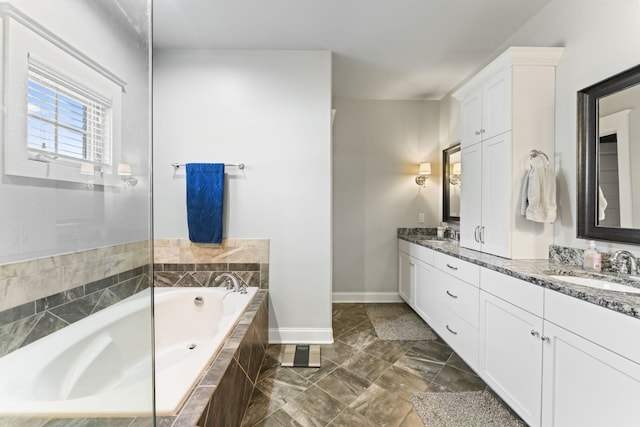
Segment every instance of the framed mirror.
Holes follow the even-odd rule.
[[[444,222],[459,222],[460,218],[460,197],[461,175],[461,161],[460,144],[458,143],[442,151],[443,153],[443,165],[442,169],[443,173],[443,213],[442,217]]]
[[[581,238],[633,243],[640,243],[640,170],[637,166],[640,162],[640,66],[636,66],[586,88],[578,92],[578,176],[577,237]]]

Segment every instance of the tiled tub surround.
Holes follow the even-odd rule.
[[[154,280],[155,286],[214,286],[215,279],[223,272],[232,272],[248,286],[253,286],[267,289],[269,277],[269,241],[264,239],[224,239],[220,245],[210,244],[199,244],[193,243],[186,239],[155,239],[154,244]]]
[[[266,351],[268,336],[268,290],[259,290],[213,362],[203,373],[201,378],[177,416],[156,418],[158,427],[210,427],[239,426],[254,388]]]
[[[40,299],[121,274],[141,266],[150,265],[150,240],[98,248],[71,253],[0,265],[0,312]]]
[[[154,244],[154,286],[214,286],[215,279],[223,272],[233,273],[247,285],[261,288],[242,317],[218,355],[205,372],[177,416],[171,417],[158,417],[157,422],[158,427],[192,427],[197,425],[203,427],[238,426],[252,394],[268,343],[268,309],[269,241],[265,239],[223,239],[222,244],[195,244],[186,239],[155,239]]]
[[[1,265],[0,270],[0,357],[113,304],[150,286],[151,282],[148,263],[150,259],[148,242],[139,242],[16,263]]]
[[[579,266],[575,265],[578,258],[577,250],[554,247],[550,248],[551,258],[542,260],[512,260],[491,255],[460,247],[456,241],[431,241],[422,234],[414,234],[408,235],[399,233],[398,237],[402,239],[461,259],[478,265],[567,295],[640,319],[640,294],[629,294],[621,292],[602,290],[556,280],[548,276],[553,275],[572,274],[602,278],[640,288],[640,281],[630,279],[624,275],[618,276],[614,274],[605,272],[599,274],[587,272]],[[566,260],[575,260],[568,264]],[[603,259],[608,259],[603,253]]]
[[[150,286],[151,282],[148,272],[148,266],[140,267],[46,297],[0,312],[0,357],[67,326],[120,301]]]

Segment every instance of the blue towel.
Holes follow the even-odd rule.
[[[222,224],[224,188],[224,164],[187,163],[186,168],[186,175],[187,217],[190,241],[197,243],[222,243]]]

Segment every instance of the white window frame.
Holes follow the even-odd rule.
[[[28,75],[27,114],[27,150],[31,153],[60,158],[70,162],[84,162],[102,166],[111,166],[112,162],[111,149],[112,145],[111,130],[111,121],[112,109],[110,100],[99,95],[73,81],[55,70],[51,70],[30,57]]]
[[[36,23],[17,13],[15,9],[7,9],[2,17],[1,26],[4,72],[2,83],[4,105],[11,108],[5,108],[3,116],[4,174],[9,175],[83,183],[87,183],[86,166],[93,165],[95,172],[92,182],[99,185],[121,186],[114,163],[121,157],[121,113],[124,84],[108,71]],[[88,161],[61,156],[29,148],[27,142],[28,99],[27,99],[30,62],[46,70],[53,70],[57,76],[61,76],[73,85],[99,97],[111,105],[109,163]]]

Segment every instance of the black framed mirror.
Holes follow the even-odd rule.
[[[442,169],[443,173],[443,208],[442,217],[444,222],[460,222],[460,197],[461,175],[461,161],[460,144],[458,143],[442,151],[443,153],[443,165]]]
[[[586,88],[578,92],[578,132],[577,237],[582,238],[640,244],[640,150],[640,66],[636,66]]]

